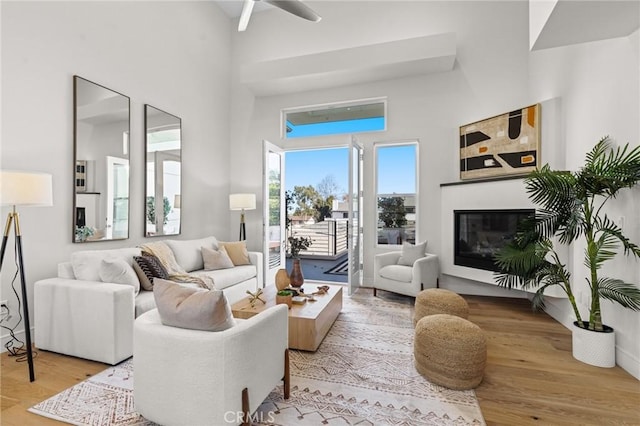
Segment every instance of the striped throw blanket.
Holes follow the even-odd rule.
[[[180,282],[196,283],[203,288],[211,289],[215,287],[212,279],[205,280],[203,278],[188,274],[177,262],[174,254],[170,247],[165,242],[159,241],[140,245],[142,252],[157,257],[169,274],[169,279],[173,281]]]

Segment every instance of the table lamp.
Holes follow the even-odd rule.
[[[0,175],[0,201],[2,205],[11,205],[12,209],[8,215],[0,252],[0,271],[3,263],[8,238],[13,224],[15,233],[17,264],[20,275],[22,301],[24,321],[24,329],[26,340],[26,346],[30,380],[31,382],[35,380],[27,295],[22,248],[21,233],[19,221],[19,215],[16,210],[16,206],[52,206],[52,175],[38,172],[15,171],[1,170]]]
[[[240,230],[239,239],[241,241],[246,239],[245,218],[245,210],[254,210],[256,207],[256,199],[255,194],[249,193],[239,193],[235,194],[230,194],[229,197],[230,210],[241,210]]]

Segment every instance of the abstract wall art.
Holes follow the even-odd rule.
[[[461,180],[476,179],[514,175],[525,175],[540,165],[539,159],[540,151],[540,103],[460,127],[460,176]]]

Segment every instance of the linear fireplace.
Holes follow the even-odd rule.
[[[519,222],[535,213],[535,209],[514,209],[510,210],[454,210],[454,264],[483,270],[494,271],[499,270],[494,263],[493,256],[496,252],[510,241],[515,236]]]

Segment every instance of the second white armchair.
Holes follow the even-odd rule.
[[[402,255],[402,251],[395,251],[376,255],[374,258],[374,296],[377,296],[377,289],[384,290],[415,297],[422,290],[428,288],[434,288],[438,287],[439,270],[439,263],[437,255],[428,253],[413,262],[412,266],[397,263]]]

